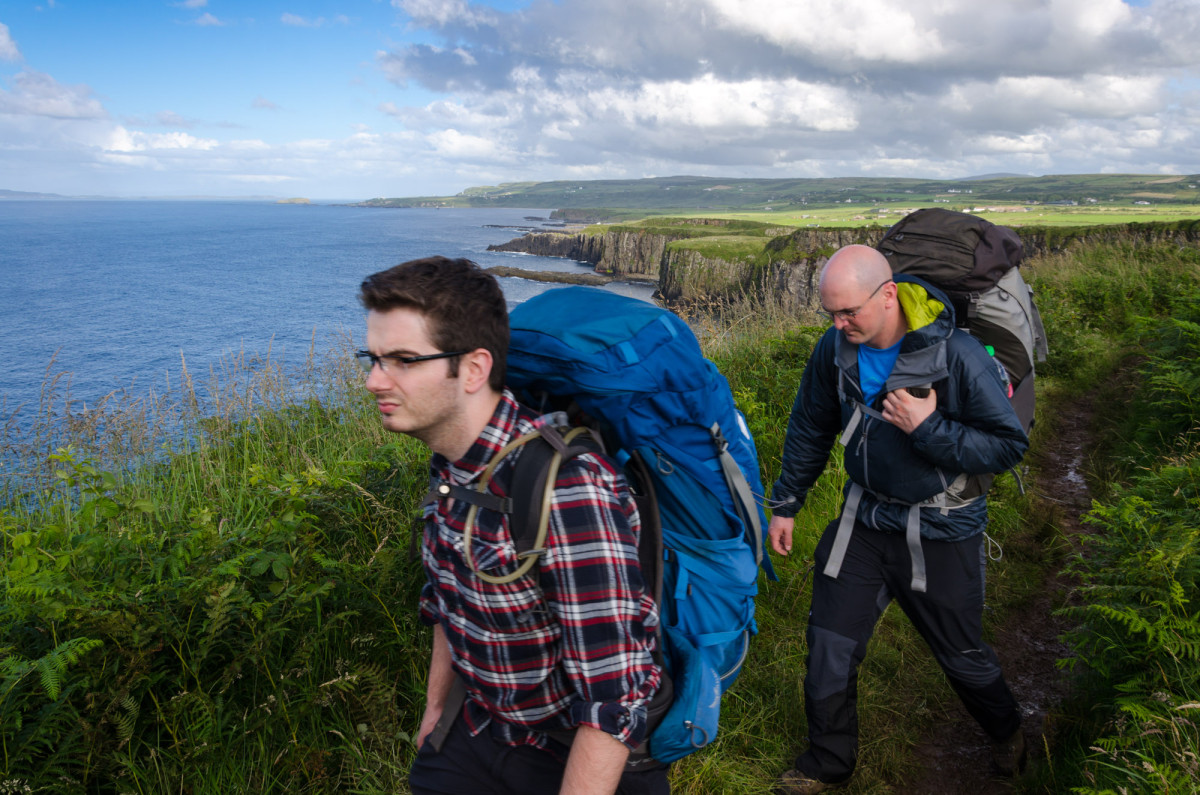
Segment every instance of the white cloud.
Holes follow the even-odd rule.
[[[209,12],[206,12],[196,19],[194,24],[201,26],[223,26],[226,24]]]
[[[780,47],[785,51],[824,56],[848,62],[919,62],[941,55],[944,50],[941,35],[928,16],[914,12],[925,6],[911,3],[874,0],[733,0],[709,0],[712,9],[731,29],[743,31]]]
[[[981,151],[1004,154],[1019,153],[1042,153],[1050,142],[1048,136],[1041,134],[1028,134],[1016,136],[984,135],[976,139],[976,148]]]
[[[1063,140],[1082,127],[1101,128],[1126,150],[1156,140],[1167,149],[1146,160],[1170,159],[1200,171],[1198,136],[1177,118],[1186,103],[1171,74],[1198,75],[1200,53],[1191,43],[1200,31],[1200,5],[1194,0],[1161,0],[1141,10],[1117,0],[1013,0],[983,5],[971,0],[945,0],[921,5],[905,0],[688,0],[647,4],[616,0],[561,0],[506,14],[458,0],[393,0],[414,25],[443,35],[443,41],[393,49],[378,60],[384,73],[400,86],[421,86],[446,97],[417,108],[384,101],[378,108],[410,128],[434,135],[441,129],[475,140],[471,157],[487,150],[484,139],[531,171],[606,166],[627,171],[663,168],[659,173],[714,173],[726,168],[749,169],[762,176],[791,169],[910,174],[918,163],[926,172],[996,170],[1053,163],[1060,156],[1072,163],[1085,163],[1085,148],[1068,148]],[[1160,133],[1148,136],[1146,119]]]
[[[441,156],[456,160],[483,161],[507,158],[507,153],[502,152],[497,143],[485,137],[465,134],[453,129],[447,129],[431,135],[429,139],[435,151]]]
[[[294,180],[295,178],[287,175],[269,174],[230,174],[226,178],[236,183],[265,184],[269,185],[285,183]]]
[[[0,60],[9,61],[20,61],[22,57],[16,42],[12,38],[9,29],[5,24],[0,23]]]
[[[1101,118],[1118,120],[1129,119],[1164,108],[1166,104],[1165,80],[1158,76],[1085,75],[1077,77],[1025,76],[1019,77],[1003,77],[991,82],[968,80],[949,86],[944,94],[927,102],[935,118],[951,120],[962,129],[984,129],[1014,131],[1068,123],[1085,119]],[[915,115],[920,105],[914,102],[904,115]]]
[[[848,131],[857,126],[850,99],[839,89],[793,80],[774,81],[754,80],[735,82],[718,81],[713,75],[705,75],[696,80],[643,84],[634,92],[608,91],[595,93],[582,99],[600,116],[612,113],[629,122],[712,130],[747,130],[783,127],[831,131]]]
[[[162,126],[189,128],[195,126],[195,122],[180,115],[172,111],[163,111],[155,114],[155,123]]]
[[[106,149],[118,153],[149,152],[165,150],[180,150],[211,151],[219,146],[219,142],[213,139],[197,138],[187,133],[177,131],[159,134],[151,134],[128,130],[122,127],[118,127],[113,130]]]
[[[1086,40],[1100,37],[1129,24],[1132,14],[1130,7],[1121,0],[1057,0],[1049,6],[1054,29],[1058,33]]]
[[[1200,0],[1155,0],[1137,8],[1117,0],[935,0],[925,4],[902,0],[540,0],[511,12],[492,7],[490,0],[389,0],[398,24],[385,32],[396,44],[375,58],[387,90],[347,73],[344,83],[356,102],[325,107],[318,89],[288,103],[288,121],[334,116],[349,136],[329,135],[316,125],[290,139],[277,114],[250,114],[243,102],[237,124],[202,123],[184,91],[169,102],[173,111],[132,107],[118,86],[61,85],[51,76],[28,69],[0,84],[0,158],[78,163],[78,173],[178,174],[209,194],[232,182],[288,183],[290,190],[336,181],[338,196],[420,193],[452,192],[468,185],[530,179],[635,177],[686,173],[737,176],[956,176],[1001,171],[1069,173],[1073,171],[1200,172]],[[289,11],[278,15],[276,26],[322,28],[330,40],[345,16],[307,16]],[[227,95],[253,97],[251,108],[274,111],[277,86],[245,80]],[[0,26],[0,59],[19,61],[22,55],[6,29]],[[203,2],[191,2],[199,24],[222,25]],[[328,75],[360,66],[357,61],[330,65]],[[98,95],[122,113],[123,122],[110,118]]]
[[[475,28],[495,25],[499,16],[486,6],[468,4],[465,0],[391,0],[392,6],[402,10],[420,25],[432,25],[440,27],[456,24],[460,24]]]
[[[255,139],[246,139],[242,140],[232,140],[227,145],[231,150],[249,152],[266,152],[271,150],[271,147],[263,141]]]
[[[54,119],[91,119],[104,118],[108,115],[99,101],[94,98],[90,88],[82,85],[65,87],[48,75],[28,70],[20,73],[14,79],[15,90],[11,92],[0,91],[0,113],[18,115],[48,117]]]

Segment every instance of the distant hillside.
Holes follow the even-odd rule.
[[[30,200],[53,199],[63,199],[68,197],[57,194],[17,191],[0,189],[0,200]]]
[[[637,215],[699,211],[789,210],[849,204],[882,205],[892,203],[919,204],[978,202],[1017,204],[1086,204],[1146,202],[1200,204],[1200,175],[1179,176],[1094,174],[1041,176],[987,175],[957,180],[869,178],[797,179],[726,179],[686,176],[628,180],[525,182],[470,188],[455,196],[439,197],[379,198],[353,204],[368,207],[529,207],[557,209],[561,218],[586,222],[622,216],[617,210],[636,211]]]

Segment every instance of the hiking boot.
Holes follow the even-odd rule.
[[[1000,775],[1007,777],[1012,777],[1021,773],[1025,767],[1027,756],[1027,751],[1022,731],[1018,729],[1013,735],[1006,740],[992,743],[992,764]]]
[[[774,792],[778,795],[811,795],[829,790],[839,789],[845,786],[845,782],[833,784],[825,782],[809,777],[796,769],[790,769],[783,774],[778,781]]]

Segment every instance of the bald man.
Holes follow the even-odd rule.
[[[826,464],[835,440],[843,441],[847,484],[842,514],[828,525],[815,550],[816,571],[807,634],[809,650],[804,688],[810,743],[779,782],[779,791],[796,795],[840,787],[850,779],[857,759],[857,671],[878,618],[894,598],[929,645],[955,691],[992,740],[992,759],[997,772],[1012,776],[1024,763],[1024,744],[1018,707],[1003,677],[994,653],[981,639],[987,511],[980,476],[1013,467],[1023,456],[1029,442],[1006,396],[997,364],[978,341],[955,325],[953,307],[944,293],[919,279],[892,273],[887,260],[873,248],[854,244],[838,250],[823,268],[819,285],[821,304],[832,325],[819,341],[805,369],[788,425],[779,480],[774,484],[769,539],[775,553],[786,556],[792,551],[794,518]]]

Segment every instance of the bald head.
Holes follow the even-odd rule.
[[[876,348],[887,348],[901,339],[906,331],[906,319],[897,300],[897,289],[890,266],[884,256],[873,248],[863,245],[850,245],[840,249],[832,255],[820,273],[819,291],[822,307],[848,341]]]
[[[877,285],[891,278],[892,271],[884,255],[870,246],[856,244],[843,247],[832,255],[822,270],[818,288],[823,292],[828,288],[840,292],[846,290],[872,290]]]

